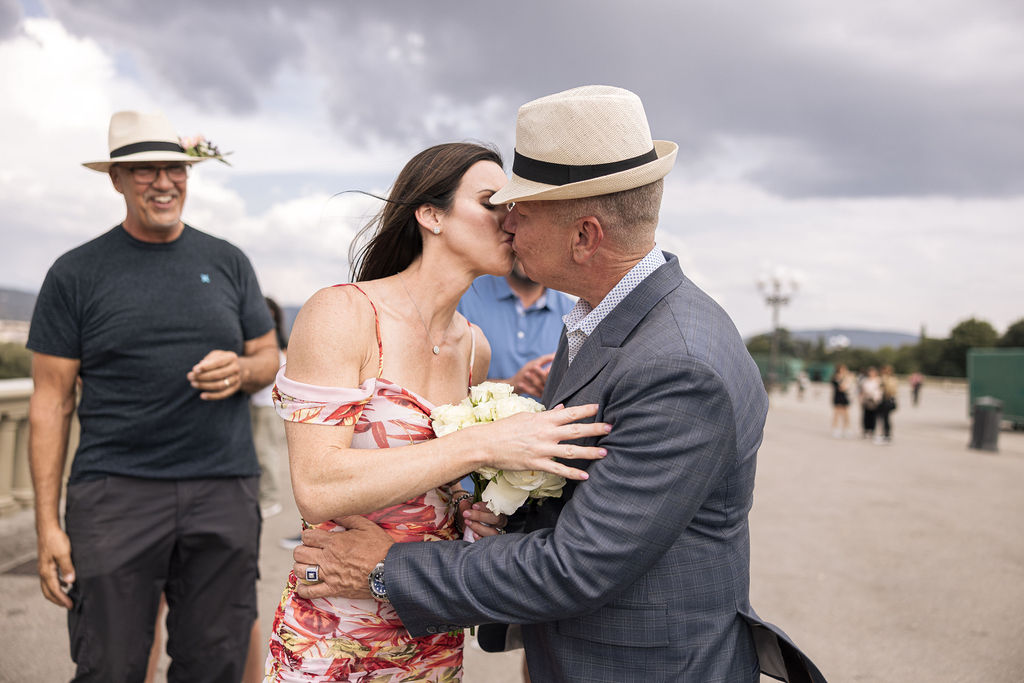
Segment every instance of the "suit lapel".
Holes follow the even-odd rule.
[[[597,328],[592,336],[587,339],[571,364],[565,369],[560,381],[555,386],[550,395],[545,390],[545,406],[554,407],[576,392],[581,387],[598,373],[611,359],[618,350],[617,348],[607,348],[597,343]],[[563,355],[563,360],[567,363],[567,351]]]
[[[548,377],[545,384],[545,389],[540,400],[545,407],[552,407],[557,404],[552,404],[548,402],[554,391],[560,384],[563,378],[568,365],[567,346],[567,340],[564,326],[563,326],[555,356],[550,367]]]
[[[584,343],[571,365],[568,365],[566,337],[564,329],[544,394],[544,406],[551,407],[564,402],[600,372],[619,352],[622,345],[636,327],[659,301],[683,281],[676,256],[665,252],[666,262],[634,288],[598,325]]]

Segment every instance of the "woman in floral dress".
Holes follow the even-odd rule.
[[[380,214],[366,229],[373,235],[352,260],[355,284],[323,289],[312,296],[297,317],[290,340],[288,363],[278,375],[274,396],[279,413],[286,421],[293,491],[305,525],[329,530],[338,528],[330,519],[363,513],[402,543],[458,539],[465,523],[480,537],[496,534],[505,521],[466,501],[457,482],[466,474],[484,465],[509,470],[543,470],[574,479],[586,479],[586,474],[551,459],[565,452],[559,441],[604,433],[604,424],[573,424],[596,413],[596,405],[525,414],[436,438],[428,420],[433,406],[462,400],[474,378],[486,378],[491,349],[480,331],[455,311],[458,301],[475,277],[483,274],[506,275],[513,264],[512,236],[501,229],[507,209],[488,200],[506,181],[497,152],[475,144],[453,143],[429,148],[412,159],[401,172]],[[275,616],[267,667],[268,681],[444,682],[462,680],[462,632],[412,638],[388,602],[335,598],[301,599],[294,592],[298,579],[292,571]],[[576,447],[574,457],[601,458],[600,449]]]

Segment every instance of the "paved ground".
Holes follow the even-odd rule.
[[[813,388],[801,402],[792,393],[774,398],[760,460],[752,523],[752,603],[763,617],[781,626],[810,653],[831,682],[1019,682],[1024,681],[1024,543],[1024,432],[1002,431],[997,455],[968,449],[969,425],[964,389],[925,386],[920,407],[913,408],[905,395],[893,417],[895,438],[890,446],[875,446],[858,438],[832,439],[827,391]],[[71,676],[63,611],[42,599],[32,567],[26,575],[20,562],[33,547],[30,516],[0,519],[0,576],[0,681],[63,681]],[[284,512],[265,523],[261,566],[260,607],[267,627],[292,559],[276,542],[295,529],[296,510],[289,501]],[[485,655],[469,644],[466,659],[466,683],[518,683],[519,655]]]

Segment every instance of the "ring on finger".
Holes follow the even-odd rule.
[[[320,569],[318,565],[311,565],[306,567],[303,573],[303,579],[304,583],[311,584],[320,583],[319,571]]]
[[[229,387],[231,384],[230,378],[224,378],[224,385],[225,387]]]

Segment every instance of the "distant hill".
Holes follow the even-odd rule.
[[[30,321],[36,298],[36,294],[17,290],[0,288],[0,320]]]
[[[848,341],[848,347],[876,350],[886,346],[897,348],[904,345],[913,345],[919,341],[919,335],[903,332],[856,329],[832,328],[831,329],[803,330],[789,330],[792,338],[810,341],[816,343],[819,338],[824,338],[826,345],[833,345],[844,337]]]
[[[33,311],[37,294],[23,291],[5,288],[0,288],[0,320],[21,321],[30,322]],[[285,318],[285,329],[289,332],[299,310],[300,306],[282,306]]]
[[[908,344],[916,344],[919,339],[918,335],[903,332],[837,328],[824,329],[790,330],[790,335],[794,338],[815,342],[822,336],[828,345],[832,340],[844,337],[849,340],[849,346],[875,350],[885,346],[897,347]],[[17,290],[0,288],[0,320],[30,321],[34,306],[36,294]],[[286,331],[290,331],[300,306],[283,306]]]

